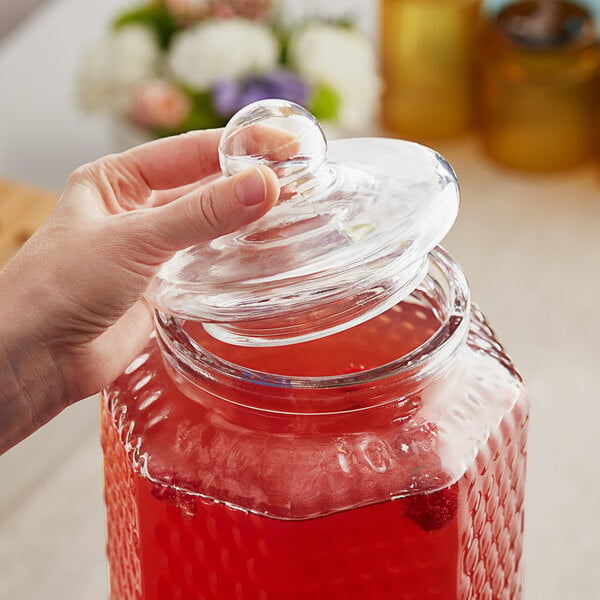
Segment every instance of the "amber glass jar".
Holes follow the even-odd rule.
[[[479,55],[479,66],[481,130],[485,149],[494,159],[507,166],[534,171],[548,171],[577,166],[593,156],[598,140],[598,121],[600,62],[600,51],[592,18],[583,7],[560,0],[532,0],[509,5],[487,23],[482,37]]]
[[[453,170],[438,154],[412,143],[378,139],[338,140],[330,145],[329,161],[319,128],[298,107],[274,102],[250,107],[226,129],[221,142],[223,171],[266,159],[284,182],[282,198],[262,222],[181,253],[163,267],[147,298],[155,305],[155,331],[144,350],[103,394],[102,420],[111,600],[483,600],[521,600],[524,496],[528,400],[522,380],[480,312],[471,305],[468,284],[458,264],[436,244],[455,219],[459,194]],[[268,127],[287,127],[297,134],[294,144],[255,154],[245,145]],[[263,128],[245,135],[256,122]]]
[[[402,138],[420,141],[427,141],[459,135],[468,130],[473,120],[474,86],[474,49],[481,4],[480,0],[381,0],[381,57],[384,88],[382,103],[382,120],[386,129]]]

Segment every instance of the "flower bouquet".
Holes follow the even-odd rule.
[[[132,124],[152,137],[221,126],[243,106],[260,99],[279,98],[292,101],[306,107],[322,122],[332,124],[345,131],[363,131],[372,121],[378,104],[380,85],[374,49],[369,39],[349,22],[310,21],[291,27],[284,27],[272,0],[150,0],[144,4],[116,16],[109,32],[85,55],[78,80],[78,94],[81,107],[87,111],[107,114],[121,122]]]

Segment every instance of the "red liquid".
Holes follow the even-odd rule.
[[[122,376],[107,394],[103,425],[111,599],[278,600],[519,600],[521,593],[521,561],[526,410],[525,400],[521,396],[459,481],[443,489],[303,519],[275,518],[229,507],[179,489],[196,491],[265,513],[276,511],[286,492],[296,514],[324,514],[341,498],[350,506],[362,504],[368,490],[392,489],[403,469],[442,468],[429,462],[436,427],[426,423],[404,432],[397,426],[381,432],[408,446],[419,460],[386,472],[386,457],[363,448],[373,469],[331,471],[320,463],[340,459],[340,449],[329,455],[336,436],[308,431],[300,441],[279,430],[267,436],[240,432],[240,414],[232,426],[202,405],[183,396],[164,369],[157,347],[152,341],[144,364]],[[240,364],[276,373],[318,375],[356,370],[387,362],[421,344],[437,325],[432,315],[415,306],[405,305],[403,311],[393,310],[353,330],[310,343],[278,349],[233,349],[194,332],[210,350]],[[163,486],[140,475],[132,462],[131,446],[140,434],[143,439],[141,450],[150,454],[148,470]],[[119,429],[119,414],[124,405],[128,411]],[[296,444],[293,463],[285,451]],[[344,441],[353,457],[352,436]]]
[[[192,337],[209,351],[238,365],[275,374],[317,377],[363,370],[386,364],[412,351],[432,336],[440,324],[431,312],[414,304],[404,303],[394,307],[376,318],[337,334],[305,343],[288,346],[257,348],[248,348],[225,344],[208,335],[199,323],[189,322],[186,327]]]

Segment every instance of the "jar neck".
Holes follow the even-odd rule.
[[[442,248],[436,248],[429,254],[429,270],[422,282],[405,302],[414,302],[433,312],[438,324],[437,329],[418,347],[390,362],[362,371],[338,375],[310,377],[280,375],[252,369],[235,364],[206,350],[190,337],[178,318],[155,312],[155,328],[168,371],[179,388],[185,395],[232,420],[242,418],[244,423],[260,429],[264,425],[280,431],[352,429],[352,422],[362,427],[408,417],[423,403],[422,391],[443,376],[465,342],[469,328],[470,299],[468,285],[458,264]]]

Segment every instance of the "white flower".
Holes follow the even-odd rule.
[[[276,39],[267,26],[242,18],[206,21],[179,34],[174,41],[170,51],[169,64],[174,76],[183,84],[198,90],[205,90],[218,80],[227,79],[237,79],[249,74],[267,72],[276,66],[278,57],[278,48]]]
[[[328,24],[315,23],[305,27],[292,37],[289,48],[291,58],[300,76],[313,85],[324,84],[333,89],[340,96],[340,112],[338,118],[339,125],[343,128],[351,130],[365,128],[375,116],[381,89],[381,83],[378,73],[374,47],[366,36],[357,30]]]
[[[145,27],[132,25],[119,29],[103,39],[90,49],[83,62],[79,77],[79,101],[84,110],[106,112],[114,114],[126,114],[130,108],[131,92],[138,83],[155,75],[159,64],[160,50],[152,32]]]

